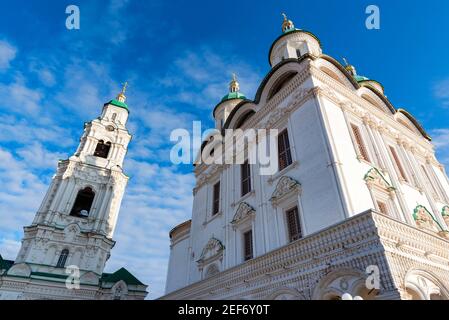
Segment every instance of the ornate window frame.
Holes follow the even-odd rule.
[[[241,202],[238,206],[236,211],[231,222],[232,227],[234,231],[235,240],[237,245],[236,248],[236,256],[239,262],[245,262],[244,255],[244,233],[252,229],[253,256],[253,259],[256,255],[256,244],[255,240],[256,234],[255,222],[256,214],[256,210],[252,206],[245,202]]]
[[[400,220],[400,216],[395,201],[396,197],[395,188],[393,187],[376,167],[372,167],[364,176],[364,180],[368,188],[376,211],[381,212],[381,208],[379,208],[379,201],[383,203],[387,206],[388,214],[392,217]]]
[[[414,210],[413,217],[418,228],[433,232],[444,238],[449,239],[449,231],[442,226],[436,219],[433,215],[426,207],[422,205],[418,205]]]
[[[278,245],[281,246],[290,243],[288,231],[288,224],[286,216],[286,212],[292,208],[297,207],[301,232],[303,237],[307,235],[307,231],[306,224],[300,199],[300,197],[302,190],[301,184],[296,180],[288,176],[284,176],[279,179],[270,199],[275,215],[275,226]]]
[[[196,261],[203,280],[206,274],[205,270],[207,271],[209,267],[213,264],[215,264],[219,271],[222,264],[224,253],[225,247],[219,239],[212,237],[207,243],[204,247],[201,253],[200,258]]]

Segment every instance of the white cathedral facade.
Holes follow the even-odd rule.
[[[117,299],[140,300],[147,296],[146,286],[123,267],[113,273],[104,273],[103,270],[115,244],[112,238],[116,224],[121,203],[128,180],[123,171],[123,163],[131,137],[126,127],[129,113],[125,95],[126,85],[117,98],[105,104],[101,116],[86,124],[78,148],[73,156],[58,163],[57,171],[31,225],[24,228],[24,234],[20,251],[14,261],[4,260],[0,255],[0,300],[54,299],[107,300]]]
[[[285,17],[281,34],[273,43],[269,52],[270,71],[261,83],[254,100],[245,99],[235,78],[231,83],[230,92],[213,110],[217,130],[258,128],[280,130],[277,142],[278,171],[270,176],[259,175],[259,165],[245,163],[238,165],[200,164],[195,167],[196,182],[191,220],[176,226],[170,233],[171,242],[165,299],[341,299],[345,293],[365,299],[409,299],[418,300],[449,299],[449,181],[444,168],[438,161],[430,138],[413,116],[403,109],[396,109],[387,98],[380,83],[357,74],[355,68],[348,64],[344,66],[323,52],[319,39],[311,33],[294,27],[292,22]]]

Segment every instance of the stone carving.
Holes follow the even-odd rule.
[[[241,202],[238,207],[231,223],[234,225],[236,225],[253,217],[255,213],[255,209],[245,202]]]
[[[389,191],[394,191],[395,189],[396,188],[392,187],[382,174],[381,174],[377,168],[371,168],[366,174],[364,178],[368,186],[369,187],[373,187],[371,186],[375,185],[383,189],[385,189]]]
[[[272,195],[270,199],[270,200],[275,207],[281,200],[295,193],[299,193],[301,190],[301,184],[292,178],[287,176],[283,176],[279,181],[276,186],[275,190]]]
[[[214,260],[221,257],[225,248],[221,241],[215,238],[211,238],[203,249],[200,257],[198,261],[197,262],[201,265],[212,260]]]
[[[418,227],[418,228],[425,229],[438,233],[443,230],[430,212],[423,206],[420,205],[415,208],[413,216]]]
[[[277,122],[281,120],[282,118],[287,116],[288,115],[288,111],[287,108],[277,108],[271,113],[268,119],[265,123],[264,127],[267,129],[273,128]]]

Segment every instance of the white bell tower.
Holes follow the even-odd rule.
[[[32,224],[24,229],[24,237],[15,264],[27,264],[32,272],[63,275],[67,265],[75,265],[79,267],[82,279],[87,273],[89,280],[97,283],[115,243],[112,239],[122,199],[129,178],[123,173],[123,163],[131,137],[126,127],[129,112],[125,95],[127,83],[116,98],[105,104],[101,116],[85,124],[79,146],[74,155],[67,160],[59,161],[57,171],[37,213]]]

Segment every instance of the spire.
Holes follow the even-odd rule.
[[[349,64],[346,58],[343,58],[345,64],[345,68],[351,75],[355,77],[356,75],[357,77],[357,73],[355,67],[353,65]]]
[[[121,92],[118,94],[117,99],[120,102],[125,103],[126,99],[126,98],[125,94],[128,86],[128,82],[125,82],[123,85]]]
[[[295,29],[293,22],[286,17],[288,16],[284,13],[282,13],[282,15],[284,18],[282,26],[282,32],[285,33],[286,33]]]
[[[239,92],[240,90],[239,84],[237,80],[236,74],[234,72],[232,75],[232,80],[229,85],[229,92],[233,93],[234,92]]]

